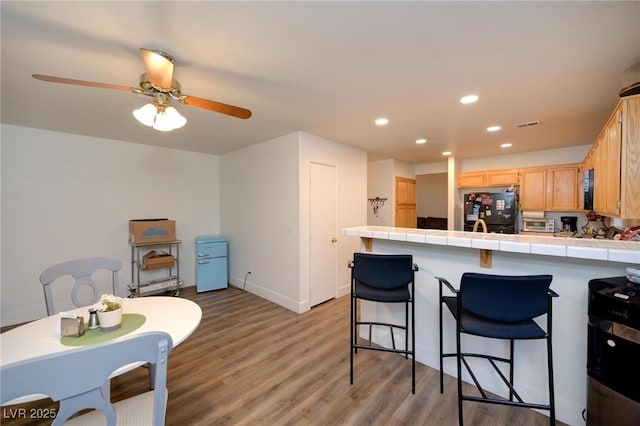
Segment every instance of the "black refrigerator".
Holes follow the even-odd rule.
[[[500,192],[496,193],[480,192],[468,193],[464,195],[464,231],[472,231],[475,223],[478,219],[482,219],[486,223],[488,232],[511,234],[517,233],[515,227],[517,212],[517,204],[518,200],[516,192]],[[482,231],[482,226],[478,225],[477,231]]]

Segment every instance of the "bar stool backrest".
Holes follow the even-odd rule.
[[[407,285],[413,281],[413,261],[411,255],[381,255],[361,253],[354,253],[354,259],[353,276],[355,280],[365,285],[376,288],[386,290],[399,288]]]
[[[501,322],[518,322],[534,318],[549,312],[549,289],[552,279],[552,275],[505,276],[474,273],[464,273],[461,279],[459,298],[460,297],[461,308],[479,316]]]

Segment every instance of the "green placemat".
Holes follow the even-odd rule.
[[[70,346],[82,346],[100,343],[114,339],[125,335],[139,328],[145,323],[146,319],[144,315],[138,314],[123,314],[122,319],[122,324],[119,329],[108,332],[102,332],[100,328],[91,330],[87,329],[85,333],[82,337],[61,337],[60,341],[63,345]]]

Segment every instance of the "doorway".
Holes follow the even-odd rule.
[[[311,307],[336,297],[337,287],[337,193],[336,185],[337,181],[335,166],[316,163],[310,163],[309,182],[310,212],[309,227],[310,231],[309,236],[309,301]]]
[[[416,228],[416,180],[402,177],[395,177],[395,227]]]

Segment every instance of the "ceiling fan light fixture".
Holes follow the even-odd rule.
[[[151,127],[154,125],[155,116],[157,112],[156,106],[152,103],[147,103],[142,107],[133,111],[134,117],[141,123],[146,126]]]
[[[164,109],[164,111],[158,111],[155,117],[153,128],[156,130],[166,132],[182,127],[186,124],[186,119],[178,113],[178,111],[174,108],[169,106]]]
[[[172,124],[174,129],[182,128],[187,122],[186,118],[179,113],[174,107],[170,106],[165,109],[165,113]]]
[[[133,111],[134,117],[142,124],[149,127],[152,127],[156,130],[166,132],[183,127],[187,121],[174,107],[170,106],[162,107],[153,103],[147,103],[142,107]]]

